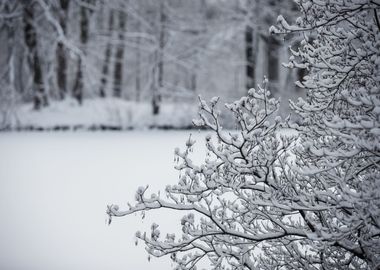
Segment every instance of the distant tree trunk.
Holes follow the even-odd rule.
[[[24,10],[24,14],[23,18],[24,22],[25,42],[28,48],[28,61],[30,69],[33,74],[33,97],[34,109],[39,110],[43,106],[48,106],[48,100],[43,80],[43,73],[40,60],[38,53],[37,34],[33,24],[34,16],[34,6],[33,2],[25,4]]]
[[[136,77],[135,85],[136,97],[136,101],[140,101],[141,95],[141,56],[140,45],[141,41],[140,37],[137,37],[136,44],[137,42],[136,55]],[[139,32],[141,24],[138,20],[138,24],[137,28]]]
[[[103,64],[102,71],[100,86],[99,93],[100,97],[105,97],[106,95],[106,87],[108,79],[109,72],[109,68],[112,51],[112,46],[111,41],[114,22],[113,16],[114,18],[114,12],[115,11],[111,10],[109,15],[108,30],[109,28],[110,37],[108,41],[105,53],[105,56]]]
[[[77,100],[79,104],[82,104],[83,100],[83,90],[84,86],[83,79],[82,62],[82,58],[78,58],[77,67],[77,72],[76,77],[74,82],[73,93],[73,97]]]
[[[277,84],[279,80],[279,57],[278,55],[279,51],[278,49],[280,45],[276,39],[272,36],[271,36],[266,40],[267,53],[268,64],[267,66],[268,70],[267,71],[269,83],[272,85],[271,91],[274,93],[278,91],[278,86]]]
[[[62,99],[66,96],[67,90],[67,68],[66,51],[63,42],[59,41],[57,47],[56,55],[57,59],[57,82],[59,94],[59,98]],[[58,10],[59,14],[59,23],[62,29],[64,34],[66,34],[67,22],[68,16],[69,0],[61,0],[59,1],[60,5],[60,9]]]
[[[152,111],[153,115],[157,115],[159,114],[160,106],[160,94],[158,93],[159,89],[158,88],[156,76],[157,71],[157,67],[154,67],[153,69],[153,73],[152,92]],[[157,59],[157,56],[154,58]]]
[[[74,82],[73,93],[73,97],[77,100],[79,104],[82,104],[83,98],[84,81],[83,70],[83,60],[80,56],[78,59],[77,66],[77,72],[76,77]],[[85,6],[81,5],[80,8],[80,41],[83,49],[86,45],[88,41],[89,31],[89,11]]]
[[[246,67],[246,89],[248,90],[256,87],[257,80],[256,77],[256,68],[258,56],[259,44],[259,32],[260,16],[259,12],[262,5],[260,0],[256,0],[248,3],[248,10],[249,22],[246,26],[244,36],[245,34],[245,45]]]
[[[124,51],[124,35],[126,24],[126,14],[128,14],[124,11],[120,10],[118,13],[118,20],[119,24],[118,35],[118,45],[115,56],[114,80],[113,95],[116,97],[121,97],[122,92],[123,76]]]
[[[161,95],[160,92],[163,87],[164,71],[164,58],[165,36],[165,26],[166,22],[165,5],[164,1],[160,1],[160,8],[159,23],[160,21],[159,40],[158,56],[157,71],[158,72],[157,79],[157,83],[153,89],[153,96],[152,103],[153,111],[153,115],[155,115],[159,114],[160,108]]]
[[[13,20],[8,21],[10,22],[5,23],[5,28],[7,36],[7,59],[6,63],[8,64],[9,70],[8,68],[7,84],[12,91],[13,95],[16,88],[15,85],[15,33],[15,29]],[[10,14],[14,11],[14,7],[13,7],[11,2],[9,2],[4,5],[5,14]]]
[[[245,29],[245,47],[246,67],[246,86],[247,90],[254,88],[255,84],[255,62],[254,49],[258,49],[254,47],[253,41],[254,37],[253,39],[254,32],[253,34],[253,28],[249,25],[247,25]]]
[[[15,59],[14,52],[14,46],[15,44],[14,39],[15,33],[11,27],[10,27],[8,28],[7,29],[8,47],[7,52],[8,50],[8,57],[7,62],[9,67],[8,76],[8,83],[11,90],[12,88],[12,95],[15,90],[15,70],[14,57]]]
[[[197,77],[196,70],[192,70],[191,74],[190,83],[190,89],[194,92],[196,92],[197,88]]]
[[[164,56],[165,36],[165,31],[166,17],[165,10],[164,1],[160,1],[160,27],[159,46],[159,53],[158,72],[158,84],[159,88],[163,88],[164,72]]]

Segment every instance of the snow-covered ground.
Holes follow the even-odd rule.
[[[76,100],[68,98],[62,101],[51,101],[48,107],[43,108],[37,111],[33,109],[33,105],[30,103],[20,105],[15,109],[2,116],[0,113],[0,129],[43,129],[47,130],[54,129],[98,129],[102,127],[125,129],[144,129],[152,127],[165,127],[182,128],[191,126],[192,119],[197,116],[198,107],[196,103],[174,102],[171,103],[167,102],[162,104],[159,115],[153,116],[150,102],[136,102],[113,98],[85,99],[80,106]]]
[[[111,226],[106,226],[106,204],[115,203],[121,206],[134,199],[134,194],[138,186],[149,184],[153,192],[162,189],[169,183],[176,183],[179,174],[173,169],[174,148],[178,146],[183,147],[190,132],[138,131],[115,133],[111,132],[41,133],[0,133],[0,269],[9,270],[15,269],[26,270],[78,270],[117,269],[129,270],[170,269],[170,259],[153,259],[149,263],[142,243],[136,247],[134,243],[134,233],[138,230],[148,230],[153,220],[160,224],[163,232],[177,232],[179,228],[179,217],[184,213],[162,212],[152,212],[142,221],[140,216],[114,219]],[[205,132],[199,133],[192,131],[198,145],[202,145]],[[195,151],[199,156],[195,158],[199,160],[205,151]]]

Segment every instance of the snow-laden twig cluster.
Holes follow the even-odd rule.
[[[296,127],[302,136],[298,147],[295,152],[297,158],[295,183],[309,183],[307,191],[318,204],[322,203],[330,206],[329,210],[306,215],[307,227],[320,242],[318,265],[327,268],[369,268],[378,269],[380,265],[380,175],[379,171],[380,159],[380,114],[380,27],[378,13],[380,2],[363,0],[310,1],[300,0],[298,3],[304,16],[296,20],[296,26],[289,26],[280,16],[278,28],[272,27],[273,31],[279,33],[302,31],[304,38],[299,48],[292,51],[293,55],[290,59],[289,67],[306,68],[309,74],[297,85],[306,89],[307,97],[291,104],[294,111],[303,118],[302,124]]]
[[[208,257],[215,269],[229,265],[235,268],[244,267],[252,268],[258,261],[263,261],[272,244],[276,242],[275,248],[283,247],[300,256],[305,256],[305,251],[300,251],[299,247],[309,241],[305,223],[301,218],[300,212],[309,211],[322,211],[329,207],[324,204],[310,204],[305,194],[298,194],[299,187],[292,183],[293,177],[288,168],[289,150],[293,141],[290,136],[280,136],[279,131],[288,124],[282,123],[280,117],[271,118],[278,108],[278,101],[270,97],[267,89],[261,87],[257,90],[252,89],[247,96],[226,106],[234,114],[238,127],[236,131],[230,133],[222,131],[218,121],[217,99],[212,99],[209,104],[200,98],[200,119],[194,124],[208,127],[214,131],[215,137],[211,136],[206,137],[206,144],[208,151],[204,164],[200,166],[194,165],[189,156],[194,143],[190,136],[184,151],[176,150],[178,161],[177,168],[181,175],[178,185],[166,187],[166,199],[157,194],[146,196],[146,188],[140,187],[136,194],[137,204],[122,212],[116,204],[108,207],[109,216],[123,216],[138,212],[161,208],[190,211],[181,221],[183,234],[177,241],[174,235],[168,235],[162,239],[156,225],[152,226],[150,237],[145,233],[137,233],[137,237],[144,241],[148,247],[148,252],[155,256],[170,254],[172,259],[178,264],[179,269],[192,269],[196,263],[204,257]],[[187,251],[183,257],[177,253]]]

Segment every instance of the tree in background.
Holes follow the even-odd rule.
[[[259,0],[255,1],[236,1],[238,18],[244,23],[244,41],[246,64],[245,70],[246,76],[246,90],[256,87],[263,75],[270,79],[269,83],[279,87],[286,87],[286,85],[280,83],[280,72],[282,52],[280,51],[281,45],[288,45],[292,43],[292,39],[288,37],[286,42],[281,41],[278,37],[269,35],[268,28],[275,22],[276,14],[282,14],[286,17],[298,16],[298,12],[293,1],[284,1],[277,0],[263,1]]]
[[[17,83],[16,76],[19,75],[17,71],[18,67],[17,62],[18,58],[17,53],[18,46],[16,33],[20,28],[21,23],[18,19],[18,13],[21,12],[20,3],[16,2],[7,2],[3,3],[0,3],[0,13],[8,14],[8,16],[4,16],[0,21],[0,28],[8,41],[7,45],[2,47],[2,51],[6,57],[4,60],[6,67],[1,74],[0,81],[0,126],[8,126],[9,118],[14,109],[15,105],[19,98],[16,94],[16,85]]]
[[[86,0],[81,3],[79,8],[80,12],[80,20],[79,35],[80,46],[83,51],[86,51],[86,47],[89,40],[90,30],[90,16],[92,12],[91,7],[94,3],[93,4],[94,0]],[[74,85],[72,90],[72,94],[75,99],[81,104],[83,100],[83,92],[85,88],[85,84],[84,71],[85,67],[84,60],[85,53],[80,55],[78,55],[76,76],[74,80]]]
[[[248,2],[252,5],[254,5],[253,12],[250,13],[250,17],[248,20],[249,23],[246,25],[245,34],[245,46],[246,68],[246,86],[247,90],[251,89],[256,87],[255,78],[255,71],[257,56],[256,54],[258,46],[258,34],[250,23],[254,21],[252,17],[258,18],[258,9],[259,1],[255,2]],[[258,24],[253,24],[256,26]],[[253,35],[256,34],[256,38],[255,35]]]
[[[153,91],[152,95],[152,99],[153,115],[159,114],[160,105],[159,104],[161,101],[161,92],[164,86],[163,84],[164,80],[164,67],[165,45],[167,41],[166,32],[167,25],[166,6],[165,1],[161,1],[157,4],[159,5],[158,11],[159,9],[159,28],[158,45],[155,59],[157,67],[152,69],[157,72],[155,72],[153,81],[154,81],[152,88]]]
[[[147,187],[138,188],[135,199],[137,203],[126,210],[121,210],[115,205],[110,205],[107,212],[111,218],[162,208],[185,211],[189,212],[181,219],[182,235],[169,234],[162,236],[157,224],[152,225],[150,234],[139,232],[135,235],[145,243],[150,254],[158,257],[169,254],[179,269],[192,269],[206,258],[214,269],[380,269],[380,118],[380,26],[378,14],[380,7],[378,2],[363,0],[322,1],[300,0],[296,1],[303,15],[290,26],[282,16],[278,16],[278,26],[270,28],[275,34],[302,33],[303,39],[299,48],[293,51],[288,67],[305,68],[310,72],[298,85],[307,90],[307,97],[291,104],[294,110],[303,119],[298,126],[274,116],[279,102],[269,97],[266,80],[257,90],[251,89],[247,96],[227,106],[234,116],[237,126],[234,132],[224,132],[221,127],[216,107],[218,99],[214,97],[209,104],[200,99],[200,119],[194,124],[210,128],[214,135],[206,137],[207,155],[203,164],[199,166],[191,161],[191,152],[195,142],[189,137],[184,151],[176,150],[177,168],[180,172],[179,183],[166,187],[165,198],[159,194],[146,195]],[[297,131],[297,137],[280,135],[284,127],[291,127]]]
[[[26,1],[24,4],[23,11],[24,29],[25,43],[28,49],[28,62],[30,70],[33,75],[33,103],[34,109],[38,110],[43,106],[48,106],[48,96],[46,92],[46,87],[43,76],[43,70],[41,61],[39,53],[39,48],[37,32],[35,28],[36,23],[35,17],[35,13],[37,13],[38,7],[37,3],[33,1]]]
[[[275,80],[278,74],[278,89],[282,89],[276,96],[284,96],[291,87],[282,87],[285,82],[288,86],[291,79],[284,81],[284,69],[280,69],[281,62],[289,52],[271,44],[267,28],[275,21],[274,10],[280,9],[284,12],[291,8],[290,1],[250,1],[198,0],[191,1],[181,0],[132,0],[128,1],[118,0],[103,1],[87,0],[83,1],[45,0],[22,1],[0,0],[0,7],[9,4],[17,4],[16,12],[1,8],[0,25],[0,42],[8,47],[15,45],[13,50],[16,75],[14,94],[8,98],[20,97],[20,104],[11,106],[22,115],[20,107],[41,100],[41,104],[47,104],[48,99],[53,106],[58,102],[69,111],[71,107],[66,105],[73,98],[87,106],[94,101],[102,106],[109,101],[96,99],[103,97],[114,100],[119,99],[117,104],[133,103],[146,109],[150,105],[152,115],[167,111],[165,106],[195,104],[197,93],[209,98],[214,95],[220,95],[223,99],[232,100],[246,92],[247,88],[257,84],[257,78],[261,78],[265,75]],[[35,32],[35,49],[29,46],[31,42],[24,31],[16,31],[14,37],[7,38],[4,22],[11,23],[14,28],[28,26],[23,12],[19,12],[26,4],[33,5],[35,23],[31,25]],[[6,60],[8,52],[6,49],[5,57],[0,56],[0,74],[5,74],[11,62]],[[10,127],[20,126],[12,120]],[[162,115],[151,120],[157,122]],[[25,122],[21,118],[20,127]],[[245,85],[250,78],[249,86]],[[15,20],[6,20],[11,17]]]
[[[153,103],[159,105],[158,100],[169,96],[170,91],[176,95],[180,88],[195,98],[194,91],[205,91],[215,85],[226,85],[224,91],[229,87],[223,81],[229,73],[229,62],[239,75],[236,80],[245,80],[244,72],[249,76],[263,77],[252,74],[258,54],[264,55],[257,42],[267,35],[269,25],[274,18],[272,8],[289,9],[289,2],[276,1],[264,2],[241,1],[233,3],[220,0],[215,1],[197,0],[191,2],[167,0],[157,1],[146,0],[125,2],[121,0],[103,1],[86,0],[70,4],[70,1],[35,0],[27,3],[33,6],[38,17],[39,24],[34,25],[36,33],[45,33],[36,35],[37,50],[45,52],[42,58],[40,55],[39,64],[44,82],[47,98],[60,100],[69,94],[78,100],[101,95],[105,96],[109,92],[118,96],[129,99],[133,97],[149,97],[149,103],[153,95],[157,97]],[[23,14],[4,10],[4,19],[14,15],[17,19],[12,21],[16,26]],[[209,61],[220,61],[221,72],[210,72]],[[243,63],[244,47],[239,43],[245,34],[246,44],[247,72]],[[101,18],[110,18],[104,23],[100,23],[97,28],[92,25],[97,21],[105,21]],[[1,0],[0,4],[6,5],[15,1]],[[24,70],[25,81],[32,75]],[[208,72],[212,75],[204,78],[199,74]],[[104,50],[104,57],[99,57],[98,50]],[[137,90],[144,92],[137,95],[131,95]],[[230,61],[225,60],[219,55],[225,55]],[[29,96],[23,96],[24,101],[29,101]],[[130,17],[126,28],[126,15]],[[105,15],[108,11],[114,15]],[[120,68],[127,65],[128,69]],[[8,44],[10,40],[3,40]]]
[[[66,97],[67,93],[67,55],[66,49],[63,41],[59,41],[57,45],[57,50],[56,54],[57,60],[57,75],[56,73],[58,90],[59,94],[59,98],[62,99]],[[56,12],[58,13],[58,21],[64,35],[68,34],[67,33],[67,26],[69,6],[70,0],[60,0],[59,5]]]
[[[122,92],[123,81],[123,77],[124,55],[124,37],[126,29],[127,13],[122,9],[121,9],[116,13],[118,13],[118,17],[117,15],[118,21],[118,44],[115,55],[114,79],[114,84],[113,93],[115,97],[119,97],[120,99]]]
[[[106,49],[104,53],[104,58],[100,77],[100,83],[99,94],[102,98],[106,97],[106,88],[108,80],[109,71],[110,59],[111,61],[112,47],[111,40],[113,31],[114,23],[114,10],[110,10],[109,12],[108,21],[108,31],[110,36],[106,45]]]

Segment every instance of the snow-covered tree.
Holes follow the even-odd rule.
[[[203,257],[208,257],[216,270],[226,264],[251,268],[256,257],[266,241],[282,236],[290,240],[296,235],[307,235],[294,224],[285,225],[286,216],[281,217],[285,211],[290,216],[292,212],[285,202],[283,210],[279,201],[280,209],[270,207],[283,185],[283,179],[277,179],[277,175],[284,173],[287,154],[286,150],[292,142],[287,138],[278,139],[278,132],[281,127],[280,118],[276,118],[274,123],[270,124],[269,119],[278,109],[278,101],[269,97],[269,93],[264,87],[257,90],[250,90],[249,95],[227,106],[235,116],[240,131],[229,134],[224,133],[220,126],[216,107],[218,99],[214,98],[208,105],[204,100],[200,100],[200,119],[194,123],[200,126],[206,126],[213,130],[217,137],[217,141],[212,135],[206,138],[208,153],[204,164],[199,166],[193,163],[190,157],[195,141],[190,137],[186,143],[186,148],[183,152],[176,148],[177,168],[181,174],[179,184],[166,187],[166,200],[155,194],[150,197],[145,196],[146,188],[140,187],[136,194],[137,204],[126,211],[119,211],[116,205],[109,206],[108,212],[110,216],[122,216],[137,212],[160,208],[165,208],[190,211],[181,220],[183,234],[177,241],[173,235],[168,235],[163,239],[159,238],[160,233],[156,226],[152,227],[151,237],[137,232],[136,236],[144,241],[148,247],[148,252],[155,256],[170,254],[172,259],[177,263],[180,269],[192,269]],[[187,250],[183,257],[176,253]]]
[[[147,196],[146,188],[139,188],[136,194],[137,203],[126,210],[120,210],[115,204],[108,207],[110,217],[161,208],[189,211],[181,220],[183,236],[167,235],[161,238],[158,225],[154,224],[150,235],[138,232],[136,236],[145,242],[148,252],[156,257],[169,254],[179,269],[191,269],[204,258],[208,258],[214,269],[379,269],[380,265],[380,29],[378,14],[380,2],[364,0],[343,0],[325,1],[297,0],[302,16],[291,25],[280,15],[278,19],[278,26],[270,29],[276,33],[301,33],[304,38],[299,48],[293,51],[288,67],[305,68],[308,73],[298,85],[307,91],[307,97],[291,104],[294,110],[302,119],[298,126],[274,116],[279,102],[270,98],[266,88],[267,82],[256,90],[252,89],[247,96],[227,106],[234,116],[237,128],[232,132],[223,132],[218,120],[217,99],[213,99],[209,104],[200,99],[200,119],[194,124],[210,128],[215,136],[205,137],[208,153],[203,164],[199,166],[193,163],[190,157],[194,141],[189,137],[184,151],[176,150],[180,179],[178,184],[166,188],[166,198],[157,194]],[[297,136],[281,135],[284,127],[290,127],[297,131]]]
[[[294,51],[288,66],[308,69],[309,74],[298,85],[307,90],[307,98],[291,104],[295,112],[302,117],[302,124],[298,129],[301,135],[300,146],[295,152],[297,156],[297,172],[294,176],[294,183],[305,182],[305,194],[313,205],[327,208],[323,211],[311,213],[304,217],[313,238],[320,243],[317,247],[319,256],[317,263],[328,268],[369,268],[378,269],[380,265],[380,174],[379,170],[380,158],[380,120],[379,115],[380,103],[380,26],[377,12],[380,8],[380,1],[346,1],[297,1],[305,16],[296,20],[296,25],[289,25],[280,15],[278,19],[279,27],[271,29],[276,33],[301,32],[305,37],[299,49]]]

